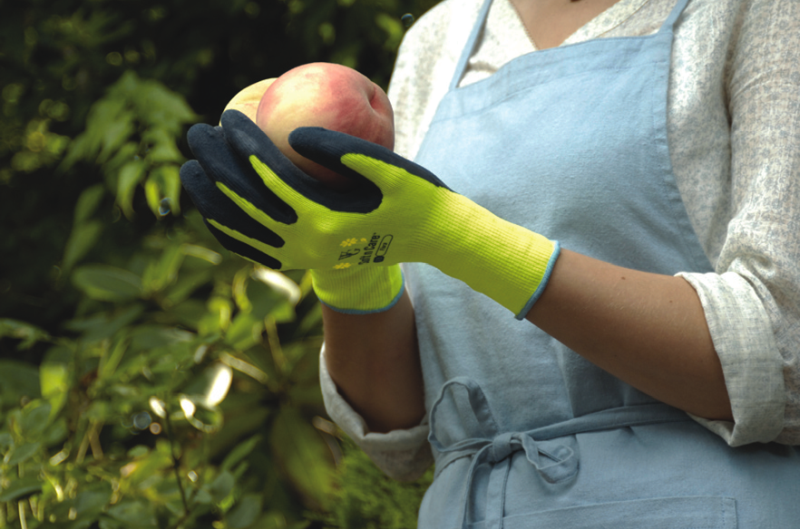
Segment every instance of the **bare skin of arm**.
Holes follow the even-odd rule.
[[[679,277],[648,273],[623,268],[562,249],[544,292],[527,315],[528,320],[594,364],[656,399],[698,416],[710,419],[733,420],[730,403],[719,358],[714,347],[699,298],[689,283]]]
[[[710,419],[732,420],[732,412],[720,362],[713,345],[700,302],[693,288],[682,278],[641,272],[616,266],[563,249],[544,292],[527,316],[528,320],[596,365],[652,397],[695,415]],[[386,312],[364,316],[344,315],[323,307],[327,366],[341,393],[376,433],[408,428],[419,423],[425,412],[423,386],[412,308],[405,294],[399,303]]]
[[[424,392],[413,310],[408,294],[404,293],[400,300],[391,308],[384,312],[366,315],[351,315],[339,313],[323,305],[324,332],[326,365],[341,394],[364,419],[372,432],[387,432],[394,429],[405,429],[418,425],[425,413],[424,402]]]

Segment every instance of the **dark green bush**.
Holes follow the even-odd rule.
[[[309,61],[330,61],[351,65],[385,86],[403,30],[402,14],[421,14],[433,2],[389,0],[172,0],[0,0],[0,256],[0,528],[177,528],[412,527],[423,485],[390,483],[355,449],[344,450],[336,428],[325,418],[317,378],[321,336],[319,307],[304,272],[277,274],[232,256],[217,244],[179,188],[178,170],[189,154],[184,140],[187,127],[196,121],[215,123],[226,102],[243,87]]]

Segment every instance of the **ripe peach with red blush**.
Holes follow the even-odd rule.
[[[338,189],[348,188],[352,181],[300,155],[291,148],[288,141],[289,134],[298,127],[315,126],[346,133],[383,146],[392,150],[394,146],[394,124],[392,107],[384,91],[378,86],[356,70],[341,65],[328,63],[310,63],[290,70],[269,84],[260,100],[256,113],[256,123],[288,158],[300,169],[331,187]]]

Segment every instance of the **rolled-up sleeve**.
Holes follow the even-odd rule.
[[[399,481],[410,481],[421,477],[433,462],[430,446],[427,440],[429,430],[427,417],[422,420],[420,424],[410,429],[396,430],[386,433],[370,432],[365,421],[340,394],[327,369],[324,345],[320,355],[320,382],[324,403],[329,416],[372,460],[388,476]]]
[[[694,287],[702,303],[713,342],[720,359],[731,403],[734,421],[713,421],[697,417],[693,418],[720,436],[732,447],[754,442],[768,442],[773,440],[781,433],[785,404],[785,391],[782,367],[782,358],[777,349],[770,321],[762,304],[750,284],[738,274],[730,272],[723,274],[679,274]]]
[[[800,444],[800,50],[800,3],[793,0],[753,0],[745,3],[747,8],[731,53],[726,85],[731,133],[731,217],[726,226],[726,235],[716,265],[716,274],[681,274],[696,290],[704,308],[710,332],[721,362],[732,407],[734,423],[696,419],[734,446],[755,442],[775,441],[787,444]]]

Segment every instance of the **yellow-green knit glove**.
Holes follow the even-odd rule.
[[[197,159],[187,162],[181,169],[181,179],[185,189],[198,208],[207,226],[223,246],[247,259],[275,269],[285,269],[279,261],[242,240],[256,240],[268,246],[281,246],[285,242],[273,232],[254,220],[223,194],[219,187],[224,186],[234,190],[267,210],[276,208],[290,216],[284,217],[288,222],[292,217],[283,205],[263,184],[246,158],[242,158],[233,148],[222,128],[202,124],[191,127],[188,137],[189,144]],[[384,311],[394,305],[403,293],[403,278],[398,264],[390,267],[362,267],[349,270],[311,270],[313,285],[318,297],[323,303],[340,312],[360,314]],[[259,129],[251,132],[263,141],[255,147],[259,157],[291,179],[304,182],[321,195],[330,191],[294,167]],[[231,237],[214,226],[221,225],[240,234],[239,239]],[[226,120],[247,120],[241,113],[226,113]]]
[[[342,270],[322,270],[312,269],[311,273],[314,289],[319,300],[326,305],[339,312],[351,314],[366,314],[384,311],[393,306],[400,298],[404,290],[404,283],[402,273],[398,264],[393,266],[358,267]]]
[[[236,227],[206,216],[208,223],[221,233],[274,259],[278,269],[314,269],[330,279],[335,271],[350,272],[382,268],[404,262],[423,262],[434,266],[498,302],[520,318],[524,317],[543,289],[558,254],[558,243],[504,220],[447,187],[433,174],[384,148],[347,135],[316,128],[297,129],[290,137],[291,146],[304,156],[357,181],[355,188],[344,193],[323,189],[272,159],[264,141],[265,137],[250,121],[228,111],[222,121],[226,139],[240,157],[248,159],[258,178],[245,182],[219,179],[214,184],[233,204],[281,240],[279,244],[244,233]]]

